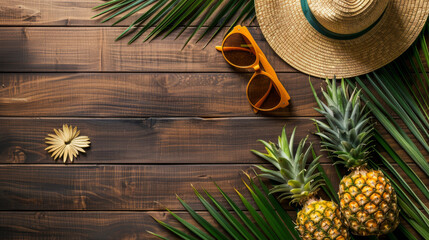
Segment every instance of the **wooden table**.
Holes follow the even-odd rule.
[[[250,153],[250,149],[263,149],[256,139],[275,140],[285,123],[289,132],[296,126],[298,139],[308,135],[311,141],[318,142],[313,133],[315,129],[310,118],[321,118],[313,109],[315,105],[306,75],[299,73],[284,62],[270,49],[257,25],[250,27],[251,33],[272,64],[292,98],[289,108],[266,114],[254,114],[246,100],[245,87],[252,73],[238,71],[227,64],[214,47],[221,42],[226,28],[203,50],[203,44],[190,44],[181,52],[180,48],[193,29],[187,30],[179,40],[174,40],[174,36],[144,44],[139,41],[129,46],[127,40],[115,42],[114,38],[125,29],[129,21],[115,27],[89,19],[95,13],[90,9],[101,2],[96,0],[10,0],[0,4],[0,210],[0,239],[152,239],[147,230],[170,236],[150,216],[156,217],[177,226],[164,209],[167,207],[189,220],[176,198],[176,193],[204,215],[203,207],[195,197],[190,184],[220,197],[211,181],[215,181],[237,201],[233,188],[246,192],[241,182],[242,170],[250,172],[253,165],[265,163]],[[91,149],[72,164],[55,163],[45,151],[44,136],[66,123],[76,126],[91,139]],[[323,165],[336,184],[330,160],[322,158]],[[312,79],[319,89],[321,79]]]

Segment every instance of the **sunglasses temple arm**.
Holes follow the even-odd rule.
[[[216,50],[221,51],[241,51],[252,52],[249,48],[237,47],[223,47],[222,49],[222,46],[216,46],[216,48],[215,46]]]
[[[270,84],[269,88],[265,94],[264,95],[258,102],[254,104],[254,106],[259,108],[266,99],[268,96],[271,90],[273,85],[271,81]],[[256,113],[259,111],[255,108],[254,107],[254,112]]]

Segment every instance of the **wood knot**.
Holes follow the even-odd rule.
[[[22,147],[18,146],[13,146],[8,149],[8,154],[10,163],[24,163],[26,160],[26,155]]]
[[[154,128],[155,124],[156,126],[157,120],[155,119],[150,117],[144,120],[143,121],[143,126],[144,126],[150,129]]]
[[[36,22],[37,20],[41,18],[41,14],[40,10],[29,8],[22,5],[16,5],[14,6],[4,6],[0,7],[0,20],[20,20],[32,22]]]
[[[125,194],[128,194],[135,193],[137,188],[137,184],[135,182],[129,181],[124,181],[122,184],[123,190]]]
[[[155,76],[155,78],[154,78],[156,82],[164,91],[169,91],[167,90],[171,89],[179,84],[179,80],[175,77],[170,76],[166,75],[157,75],[159,76]]]
[[[87,208],[86,202],[87,198],[86,196],[80,195],[82,196],[77,196],[73,201],[73,202],[76,206],[76,208],[82,210],[86,210]]]
[[[46,218],[46,214],[43,212],[37,212],[35,215],[36,218],[40,220],[41,219],[42,219]]]

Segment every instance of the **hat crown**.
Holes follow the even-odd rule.
[[[323,27],[332,32],[340,34],[351,34],[358,33],[368,28],[378,20],[386,8],[389,0],[308,0],[308,5],[312,13],[317,20]]]

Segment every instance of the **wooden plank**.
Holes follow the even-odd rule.
[[[45,211],[43,212],[2,212],[3,216],[0,220],[0,227],[3,237],[12,240],[25,239],[29,240],[34,239],[107,239],[115,240],[120,239],[139,239],[156,240],[157,238],[145,231],[151,231],[157,233],[170,239],[175,239],[175,236],[171,234],[152,219],[152,216],[169,224],[180,229],[184,228],[166,212],[162,211],[158,212],[148,211],[150,212],[83,212],[79,211],[67,212],[60,212]],[[196,224],[194,220],[186,212],[175,212],[182,218],[191,223]],[[197,212],[212,224],[216,226],[217,224],[207,212]],[[288,211],[289,215],[293,218],[297,217],[295,211]],[[403,220],[401,224],[410,227]],[[380,239],[387,239],[386,237],[380,236]]]
[[[81,130],[81,134],[89,136],[91,140],[91,147],[87,153],[80,156],[76,163],[154,163],[158,164],[175,163],[262,163],[263,161],[251,153],[250,149],[263,150],[263,145],[256,140],[261,139],[275,141],[282,128],[287,123],[287,130],[290,134],[294,126],[298,127],[296,140],[310,134],[310,141],[316,142],[317,138],[310,133],[315,130],[312,122],[308,119],[298,118],[289,119],[275,118],[238,118],[226,119],[178,118],[119,119],[52,119],[4,118],[0,121],[0,128],[2,132],[0,140],[0,163],[54,163],[45,150],[46,146],[44,140],[47,134],[53,132],[52,128],[60,128],[64,122],[76,126]],[[326,158],[321,161],[330,161]]]
[[[99,24],[95,21],[90,19],[95,13],[91,8],[97,5],[97,1],[83,0],[75,0],[71,1],[59,0],[37,1],[38,0],[9,0],[4,2],[0,8],[0,26],[5,25],[9,26],[13,25],[24,26],[39,25],[62,26],[84,25]]]
[[[1,212],[2,216],[0,219],[0,227],[2,238],[11,240],[18,239],[108,239],[116,240],[119,239],[159,239],[145,231],[151,231],[162,235],[171,239],[175,237],[163,228],[151,218],[154,217],[182,230],[183,226],[176,221],[173,217],[165,211],[157,212],[95,212],[79,211],[33,212],[12,212]],[[178,215],[187,221],[198,226],[189,214],[182,212],[177,212]],[[212,225],[217,226],[216,222],[211,218],[209,213],[205,212],[199,212],[199,214],[209,221]]]
[[[297,129],[296,139],[300,139],[308,135],[316,150],[320,149],[319,139],[312,134],[316,130],[311,120],[306,118],[157,118],[135,119],[126,118],[120,119],[90,119],[62,118],[56,119],[24,118],[0,118],[0,126],[2,133],[0,139],[0,163],[54,163],[49,154],[45,150],[46,146],[44,139],[47,134],[53,132],[52,128],[59,128],[66,123],[78,127],[83,135],[89,136],[92,142],[90,150],[78,158],[75,164],[102,163],[146,163],[169,164],[176,163],[262,163],[262,160],[250,153],[250,149],[256,149],[263,152],[263,145],[257,142],[257,138],[275,142],[285,123],[289,134],[296,125]],[[383,135],[406,162],[413,162],[385,131]],[[329,159],[323,157],[320,161],[330,163]],[[429,157],[428,152],[421,150],[425,157]]]
[[[0,210],[163,210],[165,206],[173,210],[179,210],[184,209],[174,196],[177,194],[196,210],[205,210],[192,190],[191,183],[201,191],[203,187],[217,198],[222,199],[213,182],[214,181],[236,201],[240,201],[234,190],[235,187],[246,196],[250,197],[241,180],[244,176],[241,171],[252,172],[252,165],[244,164],[229,164],[219,165],[169,165],[165,166],[155,165],[87,165],[83,166],[73,165],[64,166],[56,165],[9,166],[5,165],[0,165],[0,190],[2,194],[0,198]]]
[[[246,97],[246,86],[252,75],[248,73],[147,73],[143,74],[137,73],[41,73],[34,74],[30,73],[20,74],[0,73],[0,116],[24,116],[39,117],[43,116],[96,117],[138,117],[161,116],[188,116],[211,117],[246,116],[255,116]],[[319,114],[313,109],[316,105],[308,82],[308,77],[302,74],[294,73],[280,73],[279,77],[291,96],[291,101],[288,107],[271,112],[260,113],[259,116],[315,116]],[[320,79],[313,79],[313,84],[318,87],[321,83]]]
[[[206,164],[204,165],[65,165],[0,165],[0,210],[162,210],[165,205],[173,210],[183,209],[175,197],[176,192],[196,210],[204,209],[195,196],[190,185],[194,184],[198,189],[204,188],[217,198],[222,199],[215,187],[213,181],[217,182],[222,189],[235,201],[240,201],[232,188],[237,189],[248,197],[247,191],[241,181],[243,177],[242,171],[251,173],[253,165],[243,164]],[[326,166],[327,174],[335,178],[335,170],[331,167]],[[413,166],[413,168],[420,176],[424,176],[420,170]],[[429,184],[429,178],[425,177],[423,180],[425,184]],[[286,202],[283,207],[290,209]],[[338,180],[332,183],[337,186]],[[419,196],[423,196],[414,188]]]
[[[191,43],[182,51],[180,50],[187,36],[194,30],[190,27],[183,35],[184,39],[175,41],[173,35],[163,40],[157,39],[149,43],[141,43],[142,39],[131,45],[127,45],[127,40],[114,42],[114,39],[121,33],[122,29],[107,27],[81,27],[77,28],[61,27],[8,27],[0,29],[0,72],[115,72],[237,72],[238,70],[230,66],[224,59],[221,53],[215,50],[215,46],[221,44],[223,35],[228,28],[224,28],[221,32],[206,48],[202,49],[204,43],[195,44]],[[253,27],[250,30],[258,44],[277,72],[296,72],[275,54],[263,37],[259,28]]]
[[[100,0],[48,0],[44,1],[34,0],[10,0],[3,2],[0,8],[0,26],[109,26],[121,18],[117,16],[108,22],[102,24],[100,18],[94,19],[90,19],[96,14],[100,13],[102,11],[94,11],[92,8],[104,2]],[[148,7],[138,12],[133,16],[116,25],[118,27],[127,27],[139,17],[144,12],[151,7]],[[194,22],[199,23],[201,17]],[[210,22],[213,17],[211,17],[206,23]],[[258,25],[253,22],[253,26]],[[225,5],[226,2],[221,4]]]

